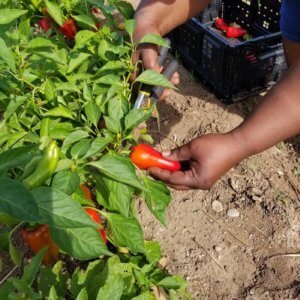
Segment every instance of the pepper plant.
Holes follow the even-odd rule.
[[[151,257],[160,246],[155,242],[145,242],[135,209],[136,199],[144,198],[149,209],[161,223],[165,225],[165,213],[172,196],[164,184],[149,177],[132,163],[129,157],[131,146],[138,144],[134,132],[137,127],[151,117],[153,106],[141,109],[133,109],[134,91],[144,84],[173,88],[172,84],[161,74],[151,70],[143,71],[134,81],[130,80],[132,72],[136,71],[139,63],[133,63],[133,55],[140,43],[152,43],[162,47],[168,45],[160,36],[149,34],[137,42],[133,42],[134,23],[132,6],[124,1],[65,0],[59,3],[48,0],[8,1],[0,11],[0,109],[1,113],[0,130],[0,218],[2,225],[0,239],[1,248],[8,250],[14,263],[20,266],[22,258],[12,241],[13,234],[26,224],[34,228],[37,223],[46,225],[52,239],[63,254],[81,261],[96,260],[69,275],[76,287],[60,289],[62,284],[57,278],[66,277],[60,270],[62,262],[58,262],[52,269],[41,269],[39,283],[52,272],[58,281],[45,284],[48,289],[39,289],[40,294],[30,288],[38,273],[39,264],[45,254],[39,253],[20,279],[12,279],[5,284],[0,292],[13,295],[24,292],[31,299],[38,299],[39,295],[64,297],[66,293],[71,293],[74,299],[108,299],[116,291],[115,299],[153,299],[156,289],[166,288],[170,300],[180,296],[188,298],[183,281],[157,268],[158,257]],[[86,213],[91,210],[101,215],[102,222],[97,222]],[[70,24],[70,20],[75,24],[72,30],[74,37],[66,33],[66,24]],[[86,197],[82,186],[86,187],[95,196],[92,200]],[[144,129],[138,138],[148,140],[152,139]],[[99,273],[96,281],[89,281],[90,276],[96,269]],[[118,10],[124,20],[124,26],[115,15]],[[107,235],[108,245],[99,233],[99,229]],[[49,22],[50,28],[42,26],[41,19]],[[33,270],[29,280],[28,269]]]

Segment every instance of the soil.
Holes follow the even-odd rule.
[[[167,213],[167,224],[165,228],[155,220],[142,202],[140,209],[140,217],[148,239],[158,240],[161,244],[167,260],[167,269],[173,274],[179,274],[186,278],[194,299],[300,299],[300,162],[299,153],[300,139],[294,139],[280,144],[258,155],[248,158],[232,169],[208,191],[195,190],[187,191],[173,191],[173,198]],[[179,70],[181,81],[178,92],[173,92],[166,101],[161,101],[158,106],[160,116],[159,129],[155,120],[149,121],[148,130],[156,140],[156,146],[158,150],[174,148],[204,134],[229,131],[241,123],[263,97],[259,96],[226,107],[185,69],[181,65]],[[239,216],[233,218],[227,216],[228,210],[233,208],[238,210]]]
[[[143,202],[140,207],[140,217],[148,239],[154,239],[160,242],[166,258],[167,269],[173,274],[180,274],[186,279],[194,299],[245,299],[249,300],[264,299],[300,299],[300,136],[289,141],[283,142],[260,154],[246,159],[226,174],[208,191],[195,190],[187,191],[173,191],[173,199],[168,209],[166,227],[162,226],[150,213]],[[185,143],[203,134],[228,132],[242,122],[264,97],[257,96],[226,107],[184,68],[180,66],[179,70],[181,81],[178,92],[173,92],[166,100],[159,103],[158,108],[160,115],[160,127],[154,120],[148,124],[149,131],[155,137],[157,150],[169,149]],[[240,216],[232,218],[227,215],[228,209],[236,208]]]
[[[300,299],[300,137],[277,145],[258,155],[248,158],[232,169],[209,190],[173,191],[173,199],[168,209],[166,227],[162,226],[150,213],[143,202],[139,204],[140,217],[147,239],[154,239],[160,242],[166,258],[167,269],[173,274],[180,274],[187,280],[193,299],[275,299]],[[173,148],[201,135],[214,132],[225,132],[237,126],[255,107],[262,97],[258,96],[230,106],[225,106],[185,69],[180,65],[181,84],[178,92],[172,92],[168,99],[159,103],[158,108],[160,115],[159,129],[155,120],[151,120],[148,124],[149,131],[156,140],[156,146],[158,150]],[[227,212],[233,208],[237,209],[239,217],[228,217]]]

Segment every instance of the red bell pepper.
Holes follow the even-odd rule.
[[[215,21],[215,27],[220,30],[224,32],[226,31],[229,26],[225,21],[223,18],[217,17]]]
[[[237,38],[242,36],[246,34],[247,34],[247,30],[243,29],[244,28],[232,27],[228,27],[226,31],[226,36],[229,38]]]
[[[150,146],[145,144],[139,144],[139,145],[132,147],[132,149],[130,157],[132,162],[142,170],[147,169],[151,167],[159,167],[159,168],[168,170],[173,171],[179,171],[181,167],[180,162],[176,161],[172,161],[167,159],[162,156],[162,154]]]
[[[32,230],[26,229],[28,228],[23,228],[21,231],[21,235],[24,240],[27,244],[30,249],[36,254],[37,253],[45,247],[48,246],[47,250],[44,256],[42,261],[44,265],[49,266],[53,264],[57,259],[59,254],[59,249],[57,245],[55,244],[50,235],[49,226],[47,225],[39,225],[38,227]]]
[[[98,213],[93,209],[91,208],[85,208],[85,210],[92,220],[97,223],[103,226],[103,224]],[[106,245],[107,241],[107,237],[104,229],[103,228],[99,228],[98,230],[102,238]]]
[[[74,39],[75,36],[77,32],[77,27],[75,21],[71,18],[70,18],[64,22],[63,26],[59,27],[59,31],[68,39]]]
[[[43,18],[39,20],[38,23],[38,24],[45,32],[49,30],[50,28],[51,30],[51,26],[49,21],[48,18]]]

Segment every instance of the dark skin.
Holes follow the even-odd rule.
[[[189,166],[186,171],[172,172],[156,168],[150,168],[149,172],[155,177],[164,181],[173,188],[182,190],[193,189],[208,189],[223,175],[242,160],[250,156],[261,152],[280,142],[300,133],[300,86],[299,82],[300,74],[300,45],[284,38],[284,44],[287,61],[290,67],[285,76],[265,97],[254,113],[240,125],[228,133],[204,135],[172,151],[167,151],[162,154],[169,159],[174,160],[185,161]],[[163,36],[174,28],[198,13],[210,2],[208,1],[178,0],[143,0],[139,6],[136,15],[137,27],[134,38],[139,39],[147,33],[155,33]],[[145,67],[158,70],[157,59],[157,47],[148,46],[137,53],[141,58]],[[178,74],[171,79],[176,85],[179,81]]]

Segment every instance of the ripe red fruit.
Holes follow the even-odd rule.
[[[150,146],[145,144],[139,144],[139,145],[132,147],[132,149],[130,157],[132,162],[142,170],[147,169],[151,167],[159,167],[159,168],[168,170],[173,171],[179,171],[181,167],[180,162],[176,161],[172,161],[167,159],[162,156],[162,154]]]
[[[59,31],[68,39],[74,39],[75,36],[77,32],[77,27],[75,21],[71,18],[70,18],[64,22],[63,26],[59,27]]]
[[[85,210],[92,220],[97,223],[103,225],[99,215],[94,209],[90,208],[85,208]],[[107,237],[105,232],[103,228],[102,228],[98,229],[98,230],[102,238],[106,245],[107,241]]]
[[[43,18],[38,21],[38,25],[45,31],[49,31],[47,30],[51,29],[51,26],[47,18]]]
[[[242,36],[246,34],[247,34],[247,30],[246,30],[242,28],[232,27],[228,27],[226,31],[226,36],[229,38],[237,38]]]
[[[217,17],[215,21],[215,27],[220,30],[224,32],[225,31],[226,31],[229,26],[228,25],[223,18],[221,18]]]

